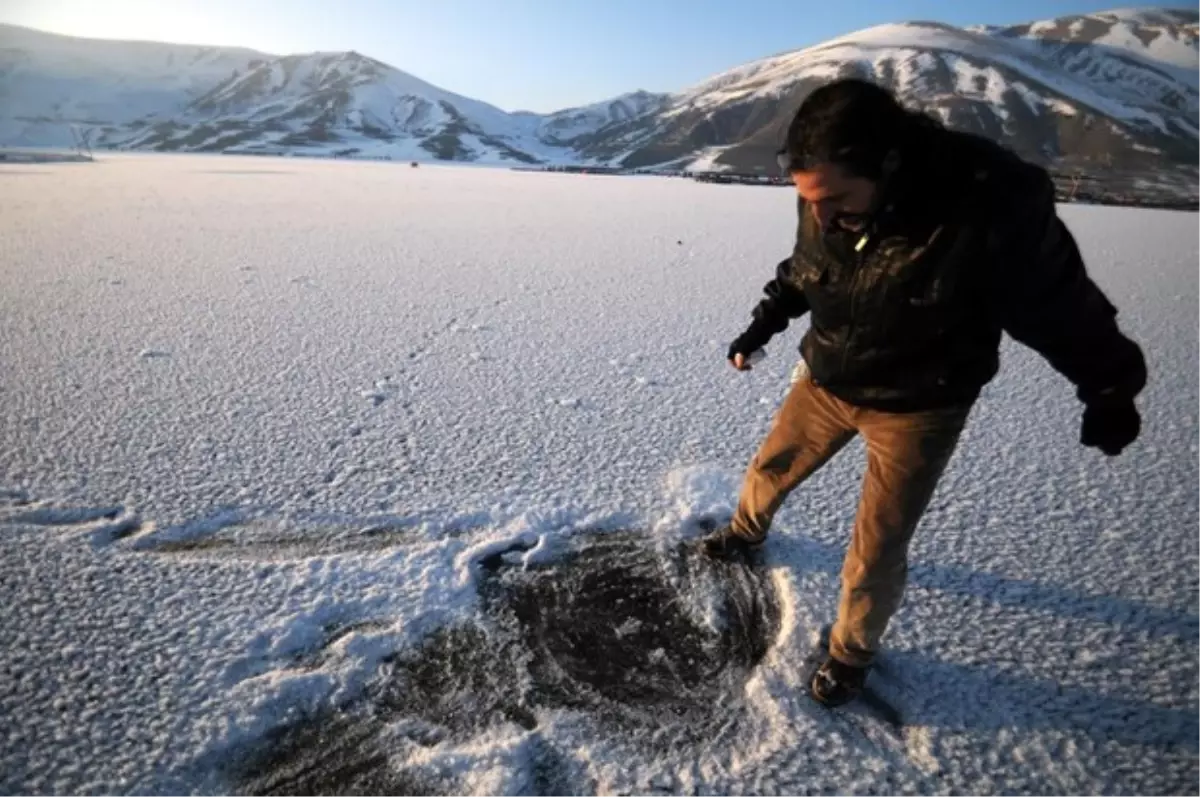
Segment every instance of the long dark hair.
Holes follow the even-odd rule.
[[[790,170],[807,170],[822,164],[838,165],[855,176],[876,180],[882,176],[889,154],[894,153],[902,159],[929,139],[929,134],[946,129],[939,120],[925,114],[904,108],[892,93],[874,83],[857,79],[844,79],[819,87],[805,99],[789,125],[785,146],[779,155]]]

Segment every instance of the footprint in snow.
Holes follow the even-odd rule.
[[[374,406],[378,406],[384,402],[394,397],[398,394],[400,389],[398,385],[392,381],[391,376],[389,375],[375,382],[372,388],[360,391],[360,395],[364,398],[370,400]]]

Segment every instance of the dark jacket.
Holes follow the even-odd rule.
[[[764,289],[766,296],[753,311],[758,337],[782,332],[791,320],[810,312],[811,326],[800,346],[815,381],[850,404],[893,411],[912,411],[972,402],[997,372],[1002,331],[1035,350],[1075,385],[1085,403],[1128,401],[1144,387],[1146,372],[1141,349],[1118,330],[1115,308],[1089,277],[1073,237],[1056,214],[1054,187],[1046,171],[981,138],[938,130],[929,158],[910,158],[893,176],[863,248],[855,251],[862,234],[822,233],[801,199],[796,247]]]

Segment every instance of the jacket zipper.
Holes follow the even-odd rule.
[[[864,234],[855,247],[855,267],[849,290],[850,298],[850,311],[849,326],[843,348],[841,371],[844,375],[848,365],[851,344],[855,330],[855,322],[858,293],[857,289],[860,275],[864,268],[866,247],[869,240],[870,232]]]

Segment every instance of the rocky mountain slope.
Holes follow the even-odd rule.
[[[95,145],[127,149],[295,153],[499,163],[592,164],[645,167],[769,170],[787,120],[810,89],[834,77],[853,75],[875,80],[896,90],[907,103],[937,115],[953,126],[1000,138],[1032,158],[1128,167],[1197,162],[1199,92],[1198,13],[1190,10],[1119,10],[1004,27],[958,28],[928,21],[878,26],[814,46],[745,64],[670,96],[639,91],[596,104],[549,114],[511,112],[444,90],[379,61],[354,52],[275,56],[243,49],[86,40],[0,25],[0,145],[64,145],[71,140],[71,126],[90,130]]]

